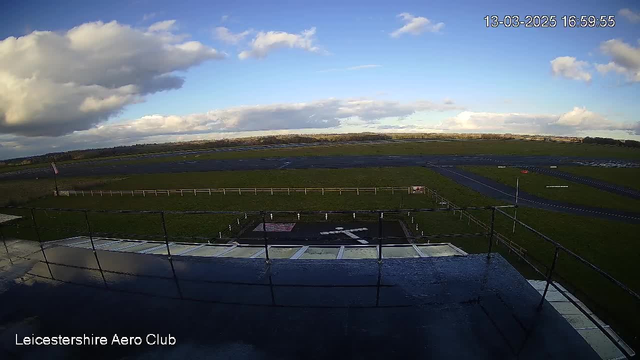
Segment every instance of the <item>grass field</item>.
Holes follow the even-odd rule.
[[[173,156],[123,161],[122,164],[131,164],[155,162],[171,162],[188,160],[257,158],[276,157],[311,156],[400,155],[440,155],[445,154],[472,155],[483,154],[506,155],[544,155],[577,156],[600,158],[640,159],[640,149],[615,147],[589,144],[539,142],[535,141],[501,140],[484,140],[480,141],[461,141],[400,143],[394,144],[322,146],[309,147],[294,149],[273,149],[189,155]]]
[[[390,186],[425,185],[460,206],[499,204],[428,169],[419,167],[409,168],[326,169],[251,171],[142,175],[134,175],[118,181],[95,186],[104,189],[178,188],[238,186],[284,187],[325,186]],[[434,207],[436,202],[427,195],[385,194],[371,195],[335,194],[313,194],[212,195],[157,197],[49,197],[31,201],[27,206],[100,209],[173,210],[329,210]],[[600,267],[636,291],[640,291],[640,279],[636,275],[637,264],[640,260],[640,246],[637,241],[640,225],[630,224],[586,217],[522,208],[518,212],[518,218],[554,239]],[[637,306],[592,270],[566,256],[560,256],[556,272],[567,279],[589,298],[596,311],[600,305],[617,319],[632,321],[640,319]],[[172,240],[204,235],[213,237],[240,218],[243,224],[234,227],[234,231],[245,224],[241,214],[236,216],[167,215],[167,230]],[[140,234],[162,238],[162,229],[159,214],[133,215],[91,213],[92,231]],[[546,266],[550,266],[554,248],[520,226],[512,234],[512,222],[502,216],[496,215],[496,230],[527,249],[528,255]],[[38,211],[36,217],[46,241],[61,235],[73,236],[72,232],[64,229],[74,228],[82,234],[87,232],[83,213],[71,215],[67,213]],[[469,233],[482,231],[452,213],[425,213],[414,216],[424,234]],[[446,242],[450,241],[471,253],[486,252],[487,238],[441,239]],[[19,230],[21,236],[34,238],[27,218],[20,229],[4,228],[5,234],[10,230]],[[495,248],[520,269],[527,268],[502,248]],[[473,215],[488,223],[491,212],[474,211]],[[524,274],[531,278],[531,274],[523,270]]]
[[[633,189],[640,190],[640,168],[615,168],[593,167],[570,166],[560,168],[559,170],[577,175],[589,177],[599,180],[601,180]]]
[[[52,179],[39,179],[37,180],[22,180],[0,181],[0,206],[23,204],[28,201],[53,194],[55,187]],[[122,177],[117,177],[87,177],[67,178],[61,177],[58,181],[59,189],[83,189],[97,186],[122,179]]]
[[[519,185],[521,190],[533,195],[539,196],[544,198],[576,204],[603,208],[606,209],[617,209],[640,213],[640,201],[629,198],[602,190],[596,189],[590,186],[577,183],[547,175],[530,172],[526,174],[522,174],[520,168],[509,168],[499,169],[494,166],[466,166],[462,168],[515,188],[516,182],[516,178],[519,178]],[[546,185],[559,185],[568,186],[568,188],[547,188]]]
[[[390,144],[364,145],[340,145],[316,146],[288,149],[272,149],[245,151],[169,156],[153,158],[135,158],[139,155],[108,158],[94,159],[92,160],[118,159],[119,164],[134,164],[156,162],[170,162],[201,159],[229,159],[303,156],[332,156],[355,155],[432,155],[451,154],[468,155],[485,154],[508,155],[547,155],[591,157],[595,158],[640,159],[640,149],[591,144],[571,143],[559,143],[535,141],[511,140],[464,140],[462,141],[412,142]],[[14,171],[29,168],[50,166],[47,164],[34,164],[30,165],[0,167],[0,172]],[[59,164],[81,162],[91,162],[91,160],[64,161]]]

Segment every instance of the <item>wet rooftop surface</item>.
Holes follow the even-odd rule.
[[[385,259],[381,265],[375,260],[274,260],[269,267],[262,259],[175,257],[172,266],[165,256],[99,251],[100,266],[105,272],[55,265],[36,263],[25,277],[7,287],[0,295],[0,358],[41,358],[51,359],[74,358],[206,358],[261,359],[328,358],[368,358],[402,359],[410,358],[507,359],[571,358],[598,359],[597,355],[567,321],[547,302],[541,311],[535,311],[541,296],[516,270],[496,253],[489,260],[486,255],[405,259]],[[30,335],[71,335],[94,334],[111,338],[113,334],[144,337],[148,334],[172,335],[177,341],[176,346],[103,347],[15,347],[15,334],[19,337]],[[47,249],[48,260],[57,263],[98,269],[93,252],[80,248],[57,247]]]

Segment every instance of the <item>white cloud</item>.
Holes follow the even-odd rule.
[[[218,27],[214,29],[214,34],[216,38],[226,43],[231,44],[236,44],[243,40],[243,39],[254,31],[250,29],[243,32],[234,34],[228,28],[224,27]]]
[[[313,27],[298,34],[293,34],[280,31],[259,32],[250,44],[250,49],[240,53],[238,57],[243,60],[251,57],[256,58],[264,58],[272,51],[283,48],[296,48],[315,53],[324,53],[322,49],[314,44],[314,36],[317,28]]]
[[[619,10],[618,14],[633,23],[639,23],[640,21],[640,12],[635,12],[630,9],[626,8],[622,8],[624,9]]]
[[[405,25],[389,34],[393,37],[398,37],[406,33],[414,35],[418,35],[425,32],[431,32],[435,33],[439,32],[443,28],[445,24],[441,22],[434,24],[428,18],[422,17],[417,17],[411,14],[405,12],[398,15],[397,17],[401,18],[405,23]]]
[[[317,71],[321,73],[329,72],[350,71],[354,71],[359,70],[377,68],[382,67],[382,65],[372,64],[369,64],[365,65],[360,65],[343,68],[335,68]]]
[[[585,131],[625,131],[631,134],[640,135],[638,131],[639,123],[621,123],[610,120],[601,115],[580,107],[575,107],[570,111],[559,115],[549,114],[503,113],[478,112],[464,111],[454,117],[444,120],[437,128],[441,130],[463,132],[492,133],[544,134],[551,135],[576,135]]]
[[[148,31],[151,32],[166,32],[174,30],[177,28],[176,21],[177,20],[167,20],[163,21],[157,22],[148,27]]]
[[[569,79],[575,80],[584,81],[588,83],[592,80],[592,75],[585,69],[590,65],[584,61],[577,61],[575,57],[564,56],[562,57],[558,57],[550,61],[551,65],[551,69],[554,76],[560,76]]]
[[[143,22],[146,21],[150,20],[156,17],[157,15],[157,13],[153,12],[152,13],[148,13],[144,14],[142,20]]]
[[[312,132],[325,131],[340,132],[343,128],[355,125],[360,126],[377,125],[381,119],[404,119],[419,112],[442,111],[461,109],[458,106],[424,101],[404,102],[390,101],[362,98],[353,99],[327,99],[301,103],[288,103],[248,106],[240,106],[214,110],[208,112],[181,116],[173,115],[151,115],[132,120],[103,124],[93,128],[54,138],[48,137],[32,137],[0,135],[0,142],[7,146],[1,150],[0,158],[10,157],[6,154],[32,154],[53,151],[52,145],[61,149],[70,149],[104,147],[142,143],[175,141],[180,138],[194,139],[199,136],[209,138],[239,134],[250,135],[308,131]],[[98,102],[86,106],[104,106]]]
[[[600,47],[600,48],[603,53],[611,57],[611,61],[607,64],[603,65],[601,64],[595,65],[598,71],[604,74],[612,71],[626,76],[629,81],[634,82],[640,82],[640,47],[634,47],[620,40],[614,39],[603,42]]]
[[[12,133],[30,136],[55,136],[90,128],[116,114],[126,105],[144,100],[144,95],[160,91],[180,88],[184,80],[174,72],[186,70],[205,61],[224,58],[223,54],[196,41],[181,42],[185,37],[171,32],[175,24],[172,20],[154,24],[147,30],[138,29],[112,21],[108,23],[96,22],[84,24],[62,33],[46,31],[36,31],[18,38],[10,37],[0,41],[0,133]]]

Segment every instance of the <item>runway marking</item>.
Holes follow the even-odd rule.
[[[357,241],[362,244],[368,244],[368,241],[364,240],[363,240],[358,236],[352,232],[366,231],[369,229],[367,228],[360,228],[344,230],[344,228],[342,227],[336,227],[336,230],[332,231],[330,231],[320,232],[321,235],[338,234],[344,234]]]
[[[291,162],[287,161],[287,162],[279,167],[278,168],[278,169],[282,169],[291,164]]]

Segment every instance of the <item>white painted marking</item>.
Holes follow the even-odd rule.
[[[336,231],[332,231],[320,232],[321,235],[338,234],[342,233],[357,241],[362,244],[368,244],[368,241],[364,240],[363,240],[358,236],[352,232],[366,231],[369,229],[367,228],[359,228],[346,230],[345,231],[343,227],[336,227]]]

